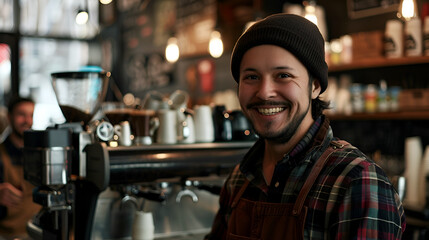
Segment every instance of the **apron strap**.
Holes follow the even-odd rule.
[[[238,203],[241,197],[245,191],[250,182],[246,177],[245,180],[242,186],[236,196],[235,196],[233,201],[231,205],[231,208],[235,208],[235,207]],[[237,165],[234,170],[233,172],[235,172],[239,171],[239,166],[241,165]]]
[[[235,197],[233,203],[232,201],[231,207],[234,208],[238,203],[241,197],[245,191],[250,182],[246,177],[245,180],[245,181],[239,191]]]
[[[303,207],[306,198],[309,192],[316,180],[328,159],[331,154],[339,149],[343,148],[348,143],[345,141],[339,140],[341,141],[331,141],[330,145],[332,145],[333,146],[328,147],[321,156],[312,169],[301,190],[298,196],[293,208],[292,213],[295,216],[299,216]]]

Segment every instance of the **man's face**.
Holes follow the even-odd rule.
[[[32,127],[33,121],[33,116],[35,105],[31,102],[21,102],[15,106],[15,109],[10,113],[9,114],[9,121],[13,132],[19,136],[23,137],[23,135],[24,131],[29,129]]]
[[[288,141],[296,134],[305,134],[307,128],[301,126],[309,127],[313,121],[311,114],[311,100],[317,97],[320,92],[320,86],[317,80],[313,81],[313,84],[309,83],[309,75],[304,65],[290,52],[280,47],[273,45],[261,45],[252,48],[244,54],[240,67],[240,75],[238,95],[241,106],[244,113],[252,123],[254,129],[260,137],[277,142],[283,143]]]

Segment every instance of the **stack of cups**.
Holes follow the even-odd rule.
[[[426,16],[424,19],[423,39],[424,54],[425,56],[429,56],[429,16]]]
[[[399,20],[394,19],[387,21],[386,25],[384,42],[385,54],[387,58],[395,58],[402,57],[403,53],[403,25],[401,21]]]
[[[420,137],[409,137],[405,139],[405,151],[404,155],[405,159],[405,170],[404,175],[406,179],[406,191],[405,198],[403,202],[405,207],[412,210],[421,211],[425,207],[426,199],[426,190],[425,192],[426,184],[424,170],[424,166],[422,162],[423,153],[422,144]]]
[[[421,20],[418,18],[413,18],[405,22],[405,52],[406,56],[421,56],[422,54],[422,39],[423,41],[422,35]]]
[[[132,240],[153,240],[154,238],[154,227],[153,216],[151,212],[136,211],[135,215],[134,220],[132,228]]]

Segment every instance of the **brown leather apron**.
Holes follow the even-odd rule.
[[[304,227],[308,208],[304,204],[307,195],[320,173],[330,155],[338,148],[342,148],[346,142],[342,141],[337,141],[325,151],[312,169],[301,190],[296,200],[295,204],[287,203],[275,203],[252,201],[241,198],[249,183],[247,179],[235,197],[231,206],[232,210],[230,218],[228,222],[227,240],[268,240],[291,239],[296,240],[303,239]]]
[[[16,237],[27,237],[26,228],[26,224],[41,208],[41,206],[33,202],[32,195],[32,191],[34,186],[24,179],[23,172],[23,167],[19,166],[13,165],[3,145],[0,145],[0,155],[3,162],[4,172],[0,174],[4,174],[4,181],[8,182],[23,192],[23,200],[18,206],[14,207],[7,207],[7,216],[0,221],[0,236],[9,237],[15,236]]]

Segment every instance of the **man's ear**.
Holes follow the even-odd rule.
[[[318,79],[313,79],[312,84],[312,88],[311,95],[312,99],[316,99],[320,94],[321,93],[321,89],[320,80]]]

